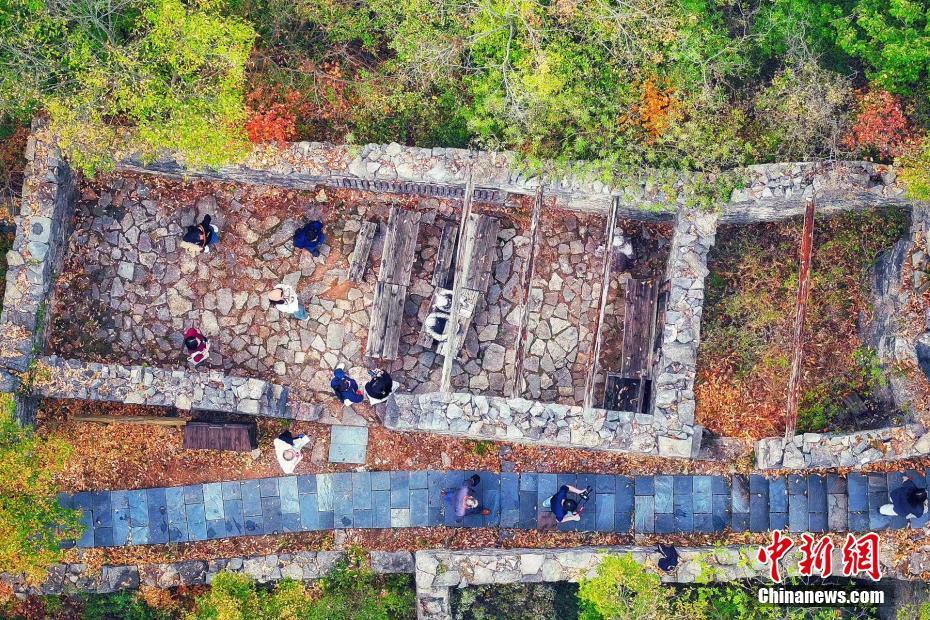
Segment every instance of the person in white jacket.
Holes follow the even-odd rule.
[[[297,295],[293,287],[285,283],[281,283],[268,293],[268,299],[271,305],[276,308],[279,312],[286,314],[292,314],[297,320],[306,320],[309,316],[305,308],[301,305]]]
[[[303,434],[294,437],[290,431],[285,431],[274,440],[274,448],[277,459],[284,473],[289,474],[293,473],[298,463],[302,460],[303,456],[301,452],[302,448],[310,442],[310,438]]]

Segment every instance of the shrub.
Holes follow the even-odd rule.
[[[39,439],[31,428],[22,427],[15,419],[12,395],[0,393],[0,570],[16,574],[24,574],[30,581],[39,582],[44,578],[48,566],[61,559],[61,542],[79,537],[81,529],[79,512],[61,507],[55,488],[55,476],[62,471],[70,448],[57,439]]]
[[[580,617],[584,620],[598,620],[602,618],[612,620],[641,620],[671,618],[673,613],[672,606],[667,590],[662,586],[659,576],[634,560],[632,554],[605,557],[599,566],[595,577],[581,582],[578,595],[580,600],[581,612]]]
[[[924,137],[922,141],[910,152],[901,157],[896,161],[900,166],[900,176],[909,196],[914,199],[926,201],[930,199],[930,138]]]
[[[912,150],[919,141],[918,133],[904,111],[903,103],[899,97],[882,90],[866,92],[860,99],[860,109],[850,132],[845,138],[844,143],[849,150],[875,155],[884,160],[892,159],[903,155]]]
[[[758,128],[757,143],[764,158],[777,161],[800,161],[836,153],[846,129],[852,91],[849,82],[836,73],[823,69],[814,60],[803,60],[778,72],[769,85],[757,94],[753,102],[754,115]]]
[[[407,579],[375,576],[362,562],[364,556],[355,549],[326,577],[320,580],[318,592],[308,590],[302,583],[287,579],[281,581],[270,590],[257,587],[254,581],[246,575],[223,572],[215,577],[210,590],[196,600],[195,608],[188,617],[192,620],[251,620],[256,617],[265,620],[289,620],[299,618],[309,620],[401,620],[414,617],[413,592]]]

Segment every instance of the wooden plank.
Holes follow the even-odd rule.
[[[374,238],[378,230],[378,226],[377,222],[371,221],[366,221],[362,223],[361,228],[356,238],[355,245],[351,258],[348,273],[348,280],[358,282],[362,281],[367,265]]]
[[[657,285],[651,281],[640,281],[629,279],[624,297],[625,314],[623,340],[621,352],[621,376],[645,380],[651,375],[651,363],[657,300]]]
[[[447,288],[451,287],[452,273],[454,267],[455,249],[455,244],[457,231],[457,227],[451,223],[444,226],[442,230],[439,247],[437,252],[436,263],[432,279],[432,284],[436,287]]]
[[[603,329],[612,270],[614,251],[614,241],[619,201],[615,196],[611,204],[611,210],[607,222],[605,254],[602,269],[602,288],[599,302],[597,323],[594,328],[594,348],[592,360],[586,378],[583,408],[590,409],[593,405],[594,393],[600,366],[600,353],[603,335]]]
[[[445,355],[450,342],[454,342],[457,349],[452,352],[452,357],[456,357],[464,344],[466,334],[474,317],[478,305],[483,296],[481,292],[466,289],[461,292],[461,301],[457,315],[457,320],[450,316],[450,325],[446,328],[454,331],[455,338],[451,337],[447,340],[437,345],[437,353]]]
[[[462,239],[463,241],[466,224],[471,214],[474,192],[474,184],[472,164],[469,159],[466,175],[466,186],[462,210],[462,218],[459,223],[456,262],[456,272],[459,273],[459,268],[463,263],[464,259]],[[443,361],[442,372],[440,380],[440,391],[447,395],[451,390],[451,379],[454,355],[445,355]],[[461,304],[462,289],[460,279],[456,278],[454,285],[451,306],[452,310],[451,314],[455,317]],[[450,350],[458,350],[458,343],[452,342],[449,347]],[[450,339],[456,339],[456,334],[453,330],[450,334]]]
[[[80,415],[73,418],[77,422],[90,422],[108,424],[135,424],[183,427],[188,423],[187,420],[175,417],[153,416],[104,416]]]
[[[403,321],[403,310],[408,287],[384,282],[376,282],[374,300],[372,307],[367,346],[367,356],[384,359],[395,359],[398,353]]]
[[[410,282],[421,216],[418,212],[392,207],[389,217],[379,277],[379,281],[405,286],[409,286]]]
[[[810,289],[810,277],[811,259],[814,229],[815,204],[813,196],[807,201],[800,251],[800,262],[799,285],[797,296],[795,331],[793,343],[792,361],[788,385],[788,399],[786,415],[786,441],[791,440],[796,428],[800,387],[801,369],[803,358],[804,325]]]
[[[461,285],[464,289],[475,290],[486,294],[490,284],[492,265],[497,256],[497,238],[500,227],[500,219],[484,215],[470,213],[466,223],[463,242],[464,246],[462,270],[456,269],[458,273],[457,277],[463,278]]]
[[[185,427],[183,448],[188,449],[203,449],[248,452],[257,447],[255,425],[236,423],[191,422]]]

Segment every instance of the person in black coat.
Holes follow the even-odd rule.
[[[912,480],[905,478],[904,483],[890,493],[891,502],[880,507],[879,512],[887,516],[903,516],[909,519],[920,517],[924,514],[928,497],[927,490],[916,485]]]

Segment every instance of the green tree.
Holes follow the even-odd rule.
[[[914,94],[915,88],[924,98],[928,93],[928,79],[930,72],[930,0],[857,0],[849,17],[835,20],[839,46],[849,54],[867,63],[867,77],[889,91],[902,94]]]
[[[192,166],[221,164],[244,154],[247,147],[243,129],[245,114],[243,100],[244,70],[255,36],[253,28],[239,19],[222,16],[205,0],[187,5],[178,0],[88,0],[80,2],[57,2],[53,0],[4,0],[0,20],[0,108],[18,112],[21,117],[46,108],[63,147],[74,163],[89,173],[112,167],[114,162],[132,153],[151,160],[163,149],[173,149]]]
[[[56,475],[62,471],[70,448],[61,441],[38,438],[32,429],[21,426],[15,419],[12,394],[0,394],[0,571],[24,575],[31,581],[38,582],[44,578],[48,566],[61,558],[61,542],[79,537],[81,529],[79,512],[61,507],[58,500],[54,480]]]

